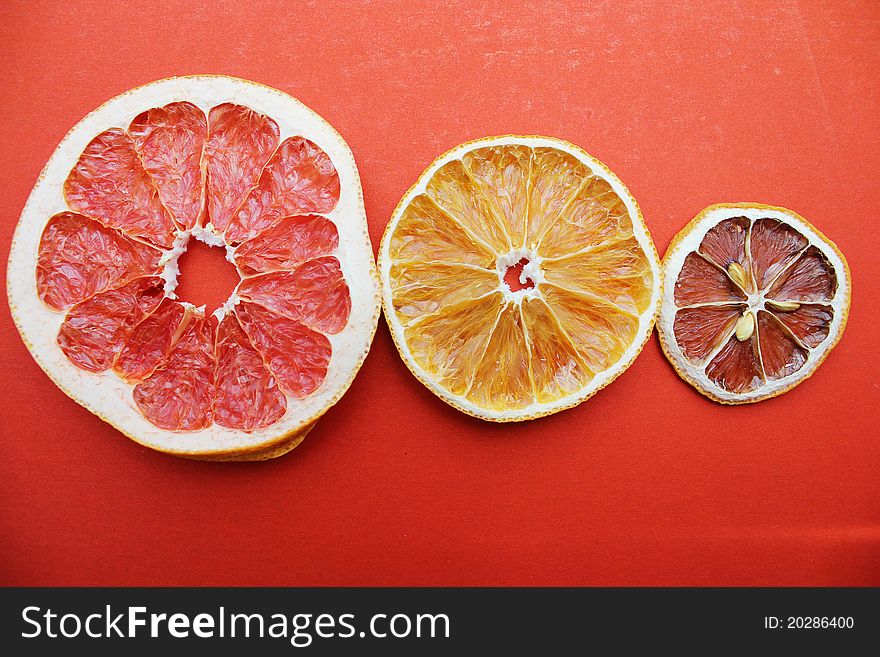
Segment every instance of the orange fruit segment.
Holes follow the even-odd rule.
[[[601,373],[613,367],[623,356],[636,337],[641,327],[641,318],[631,314],[597,297],[590,297],[568,290],[547,286],[542,297],[565,331],[566,336],[575,346],[586,368],[595,373]]]
[[[432,262],[417,262],[403,260],[394,264],[389,271],[390,281],[397,293],[397,317],[404,327],[423,316],[432,314],[460,303],[481,298],[497,290],[498,286],[497,272],[462,263]]]
[[[521,307],[524,333],[529,350],[530,378],[534,383],[535,399],[540,403],[547,403],[576,393],[586,385],[595,375],[588,365],[586,355],[563,329],[557,316],[544,300],[539,298],[525,300]]]
[[[591,178],[561,211],[557,221],[550,223],[539,238],[545,258],[564,257],[570,254],[627,239],[633,235],[633,224],[626,206],[620,197],[613,191],[608,182],[600,178]]]
[[[664,352],[679,374],[704,395],[723,403],[755,402],[784,393],[811,375],[839,340],[845,325],[850,305],[850,277],[847,262],[834,244],[802,217],[787,209],[757,204],[721,204],[705,209],[675,237],[664,258],[664,274],[669,285],[664,295],[658,327]]]
[[[500,318],[503,300],[500,294],[495,291],[487,295],[475,298],[470,298],[444,306],[436,311],[417,318],[406,326],[404,334],[408,346],[418,360],[419,365],[430,376],[456,395],[463,396],[470,392],[475,376],[475,367],[486,352],[491,335],[491,329],[495,327]]]
[[[615,241],[577,252],[569,256],[543,260],[544,280],[549,285],[564,288],[581,295],[606,302],[618,310],[637,316],[651,304],[652,289],[650,285],[653,275],[648,261],[641,246],[635,238],[629,238],[623,241]]]
[[[366,353],[378,320],[379,293],[357,171],[351,152],[336,132],[308,108],[281,92],[233,78],[198,76],[158,81],[114,98],[78,124],[59,146],[34,189],[18,224],[9,261],[9,300],[14,319],[33,356],[66,393],[140,443],[186,457],[228,460],[272,458],[293,448],[348,388]],[[210,309],[178,298],[179,259],[193,239],[221,250],[238,273],[225,301]]]
[[[385,232],[379,256],[385,314],[401,355],[414,374],[436,394],[455,407],[483,419],[502,421],[531,419],[577,405],[615,378],[632,362],[650,332],[660,295],[659,260],[633,197],[606,167],[578,148],[560,140],[538,137],[499,137],[463,144],[437,159],[402,200]]]
[[[463,154],[461,162],[478,189],[483,202],[491,208],[493,218],[500,221],[507,239],[502,239],[502,244],[508,242],[512,245],[521,245],[525,243],[526,220],[528,216],[527,205],[529,201],[532,151],[528,146],[505,145],[475,149]]]
[[[449,214],[438,206],[426,195],[417,195],[405,208],[398,224],[389,239],[389,256],[395,261],[422,262],[427,260],[443,262],[455,265],[469,264],[489,269],[494,269],[493,248],[460,219]]]

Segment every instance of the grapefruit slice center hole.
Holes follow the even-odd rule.
[[[536,283],[530,278],[526,278],[524,283],[521,282],[521,277],[524,267],[529,264],[528,258],[522,258],[521,260],[507,268],[504,275],[504,281],[513,293],[521,290],[534,288]]]
[[[205,305],[208,313],[221,306],[229,297],[240,280],[238,272],[234,265],[227,260],[225,249],[208,245],[191,238],[185,252],[179,257],[178,264],[180,272],[178,279],[178,286],[175,290],[180,300],[199,306]]]

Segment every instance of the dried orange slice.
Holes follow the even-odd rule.
[[[658,257],[635,200],[613,172],[578,147],[553,138],[505,136],[465,143],[442,155],[426,170],[397,207],[383,237],[379,257],[385,315],[402,358],[416,377],[443,400],[470,415],[493,421],[525,420],[554,413],[582,402],[622,373],[633,361],[651,332],[660,296],[661,281]]]
[[[851,278],[846,260],[834,244],[805,219],[789,209],[757,204],[719,204],[704,209],[673,240],[662,262],[666,283],[658,327],[664,353],[681,376],[703,394],[716,401],[731,404],[760,401],[786,392],[811,375],[839,340],[847,320],[850,303]]]
[[[159,451],[201,459],[250,460],[274,457],[296,447],[318,418],[344,394],[364,359],[377,324],[380,300],[357,170],[350,149],[331,126],[287,94],[247,81],[215,75],[166,79],[132,90],[106,103],[71,130],[49,160],[28,201],[15,232],[8,269],[8,294],[13,317],[33,357],[68,395],[136,441]],[[222,249],[241,277],[225,303],[213,312],[177,299],[178,261],[191,239]]]

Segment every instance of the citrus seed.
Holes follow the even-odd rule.
[[[792,311],[796,310],[800,307],[800,303],[792,301],[779,301],[768,299],[765,303],[767,307],[775,310],[784,311]]]
[[[755,326],[755,319],[753,314],[748,311],[741,316],[736,325],[736,336],[739,341],[744,341],[750,338],[754,332]]]
[[[733,261],[728,265],[727,270],[730,277],[739,287],[745,291],[750,291],[748,285],[748,274],[739,262]]]

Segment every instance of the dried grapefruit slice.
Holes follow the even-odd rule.
[[[414,375],[443,400],[470,415],[493,421],[527,420],[559,411],[582,402],[622,373],[633,361],[649,336],[660,299],[661,280],[659,260],[634,198],[610,170],[576,146],[553,138],[505,136],[464,143],[440,157],[426,170],[397,207],[386,230],[379,253],[384,312],[400,354]]]
[[[9,260],[8,295],[13,317],[33,357],[67,394],[139,443],[161,451],[193,458],[232,460],[271,458],[294,448],[324,412],[345,392],[365,357],[377,323],[380,300],[356,166],[348,146],[328,124],[289,95],[247,81],[217,76],[165,79],[122,94],[86,117],[63,139],[34,188],[17,227]],[[178,260],[192,238],[223,249],[241,278],[224,304],[213,312],[176,298]]]
[[[681,376],[703,394],[716,401],[731,404],[760,401],[786,392],[811,375],[841,338],[849,312],[851,280],[846,260],[834,244],[801,216],[784,208],[755,204],[718,204],[705,209],[674,238],[662,262],[666,284],[658,328],[664,353]]]

